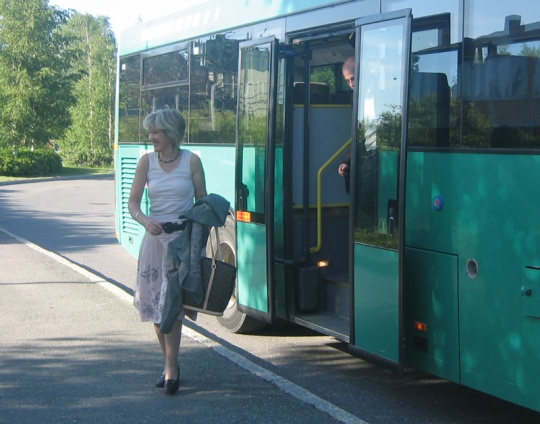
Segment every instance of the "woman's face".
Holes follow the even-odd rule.
[[[149,128],[149,140],[154,146],[154,150],[157,152],[163,152],[173,146],[172,140],[167,136],[163,130],[158,129],[154,128]]]

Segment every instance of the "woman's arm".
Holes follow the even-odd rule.
[[[199,156],[192,153],[190,165],[195,194],[195,200],[198,201],[203,197],[207,195],[204,170]]]
[[[128,209],[132,217],[138,222],[144,225],[144,218],[147,218],[142,212],[140,205],[147,180],[147,176],[149,164],[148,155],[144,154],[140,159],[137,165],[128,203]]]
[[[132,187],[131,190],[128,205],[128,209],[133,219],[145,227],[146,231],[154,235],[158,235],[162,233],[163,229],[160,223],[154,221],[143,213],[140,207],[142,197],[147,181],[147,177],[149,166],[149,161],[148,154],[144,154],[140,159],[137,166]]]

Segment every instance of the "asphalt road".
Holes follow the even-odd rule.
[[[187,322],[186,329],[191,337],[183,337],[182,356],[195,376],[205,371],[199,360],[207,361],[220,356],[211,371],[217,381],[231,382],[230,367],[234,368],[234,383],[241,393],[254,395],[260,402],[249,403],[230,394],[225,416],[214,415],[215,420],[193,418],[216,402],[214,382],[204,381],[192,389],[200,403],[190,416],[190,422],[264,422],[273,423],[336,422],[343,416],[342,422],[395,423],[540,423],[540,414],[464,387],[412,370],[399,375],[349,355],[344,344],[333,339],[292,325],[271,328],[254,335],[235,335],[223,330],[212,317],[201,316],[196,324]],[[0,186],[0,228],[63,257],[129,293],[134,283],[136,261],[117,243],[114,233],[114,190],[111,176],[85,179],[48,181]],[[132,306],[123,302],[120,310],[128,330],[122,341],[122,352],[142,351],[144,359],[126,366],[124,372],[134,367],[139,371],[147,367],[158,369],[157,346],[149,329],[137,322]],[[89,294],[85,284],[69,284],[69,296],[80,300],[90,296],[103,297],[103,302],[114,295],[102,290]],[[97,314],[87,321],[93,324],[84,330],[84,336],[106,334],[108,324]],[[132,391],[139,393],[134,380],[126,391],[112,390],[109,396],[130,397]],[[14,244],[13,238],[0,237],[0,247]],[[1,371],[1,394],[10,386]],[[106,337],[96,336],[94,349],[107,342]],[[324,412],[313,407],[319,401]],[[18,341],[14,339],[12,347],[16,351]],[[215,408],[224,408],[223,403],[217,402]],[[54,259],[47,258],[54,269]],[[0,268],[6,267],[3,258]],[[252,415],[244,413],[247,407]]]
[[[181,388],[173,398],[153,385],[162,370],[159,349],[148,323],[139,323],[129,295],[112,291],[110,283],[102,283],[94,276],[85,277],[74,267],[60,262],[56,258],[21,243],[4,232],[0,232],[0,303],[2,314],[0,325],[0,338],[2,349],[0,360],[0,423],[10,424],[43,423],[200,423],[204,422],[251,423],[299,423],[310,422],[333,423],[338,422],[329,413],[285,392],[276,385],[260,377],[242,364],[226,348],[227,356],[212,347],[211,341],[189,329],[182,341],[182,350],[179,360],[181,371]]]

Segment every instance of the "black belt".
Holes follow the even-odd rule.
[[[371,150],[366,151],[363,156],[370,157],[375,157],[377,154],[377,149],[369,149]]]
[[[178,223],[166,222],[161,224],[164,232],[168,234],[172,233],[176,231],[180,231],[184,230],[186,225],[186,221],[182,221],[184,222]]]

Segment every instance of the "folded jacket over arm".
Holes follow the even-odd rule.
[[[220,195],[214,194],[209,194],[195,203],[192,209],[179,218],[188,218],[186,229],[177,237],[169,242],[167,252],[167,291],[160,326],[160,332],[165,334],[170,332],[174,323],[183,311],[183,295],[186,290],[194,299],[198,299],[202,302],[204,298],[204,293],[201,272],[201,250],[204,245],[203,239],[205,235],[204,226],[215,226],[219,227],[224,225],[229,211],[230,203]]]

